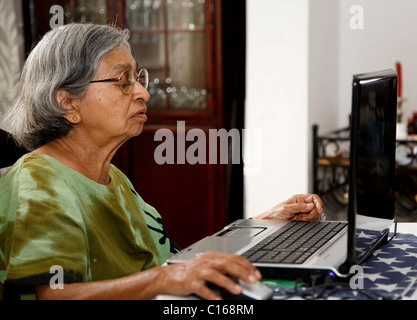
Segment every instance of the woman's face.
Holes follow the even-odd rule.
[[[81,130],[91,138],[103,144],[110,143],[110,141],[123,142],[141,133],[147,118],[146,114],[147,110],[146,103],[150,97],[149,93],[142,85],[135,81],[132,93],[126,96],[121,90],[118,82],[108,82],[92,83],[88,85],[85,96],[79,100],[79,110],[81,121],[77,126],[77,130]],[[101,80],[115,78],[119,78],[123,71],[130,70],[137,72],[137,64],[130,52],[126,47],[120,47],[112,51],[104,57],[98,67],[97,72],[93,80]]]

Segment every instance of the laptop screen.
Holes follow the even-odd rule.
[[[395,164],[397,104],[397,73],[392,70],[381,71],[357,75],[353,76],[353,84],[351,130],[351,139],[348,219],[355,222],[355,228],[349,228],[348,258],[351,264],[358,263],[364,260],[387,232],[394,222],[395,214]]]

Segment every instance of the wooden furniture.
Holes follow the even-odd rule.
[[[184,247],[199,239],[220,229],[228,222],[243,217],[243,165],[199,164],[156,164],[155,151],[163,142],[154,140],[159,129],[169,129],[175,138],[175,151],[184,138],[177,129],[179,122],[185,123],[185,134],[194,129],[202,129],[206,136],[207,146],[207,160],[209,155],[209,130],[243,128],[243,110],[245,75],[245,1],[235,0],[79,0],[22,0],[25,10],[26,52],[50,29],[49,23],[52,16],[50,9],[52,5],[61,5],[65,12],[65,22],[75,21],[103,23],[113,23],[131,30],[132,51],[140,66],[149,69],[151,99],[148,103],[148,122],[143,133],[138,137],[131,140],[122,147],[113,162],[126,173],[144,200],[157,208],[161,214],[173,240]],[[186,141],[185,150],[195,141]],[[180,156],[176,150],[175,159]]]
[[[318,130],[318,125],[313,125],[313,192],[321,196],[326,207],[326,211],[336,213],[330,217],[333,219],[346,219],[346,209],[348,204],[349,174],[350,138],[350,129],[346,128],[334,131],[327,134],[319,135]],[[397,220],[407,222],[417,220],[417,141],[414,137],[407,140],[397,140],[396,161],[396,184],[395,188],[396,206],[396,214]]]

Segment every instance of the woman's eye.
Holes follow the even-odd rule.
[[[122,83],[122,87],[126,88],[132,86],[133,83],[130,81],[127,82],[123,84]]]

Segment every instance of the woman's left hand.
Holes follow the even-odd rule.
[[[323,203],[321,199],[318,195],[312,194],[308,194],[302,195],[295,195],[286,201],[276,206],[270,210],[253,218],[256,219],[276,219],[283,220],[306,221],[313,221],[317,220],[319,216],[323,213]]]

